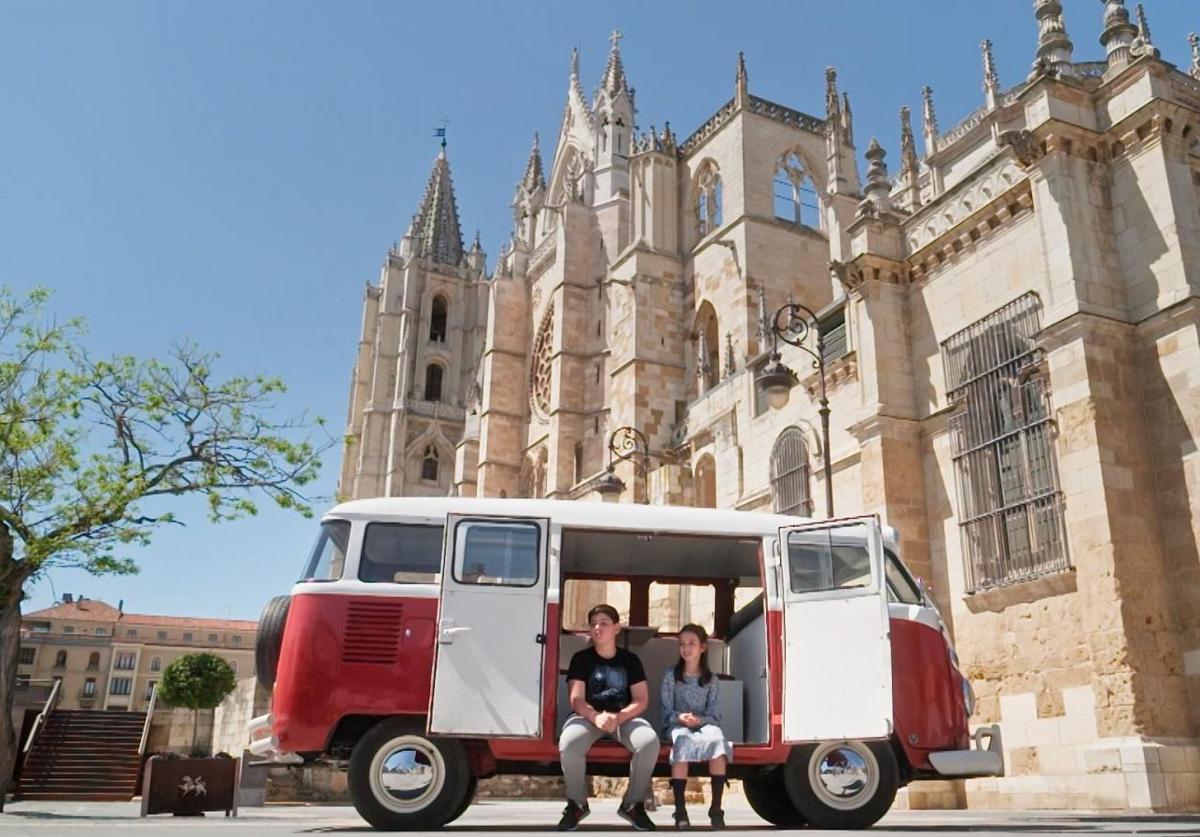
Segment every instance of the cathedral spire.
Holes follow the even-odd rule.
[[[926,86],[922,89],[923,109],[923,130],[927,156],[934,153],[936,149],[936,141],[939,134],[939,130],[933,100],[933,92],[931,86]]]
[[[452,180],[445,148],[443,148],[435,160],[419,211],[414,219],[414,230],[417,242],[417,253],[439,263],[458,267],[463,257],[463,244]]]
[[[630,92],[628,87],[619,49],[619,42],[623,35],[618,28],[610,36],[610,50],[607,64],[602,81],[602,88],[612,96],[621,91]]]
[[[1067,34],[1061,0],[1034,0],[1035,12],[1039,27],[1038,46],[1031,79],[1044,71],[1062,75],[1073,75],[1072,59],[1073,55],[1073,44]]]
[[[545,182],[539,144],[539,135],[535,132],[528,162],[522,178],[521,185],[527,192],[533,192],[545,188]]]
[[[743,51],[739,51],[738,55],[736,72],[735,77],[735,102],[737,107],[745,107],[748,103],[748,78]]]
[[[891,189],[885,160],[886,154],[877,139],[873,137],[865,154],[868,161],[867,182],[864,188],[865,198],[859,208],[859,214],[888,212],[892,211],[890,195]]]
[[[985,38],[980,44],[982,59],[984,88],[986,101],[988,109],[994,109],[997,104],[1000,91],[1000,82],[992,49],[992,42]]]
[[[840,107],[836,81],[837,75],[836,68],[830,66],[825,69],[826,87],[826,119],[830,128],[836,128],[840,121]]]
[[[1191,50],[1191,66],[1190,73],[1195,78],[1200,79],[1200,36],[1196,33],[1189,34],[1189,43]]]

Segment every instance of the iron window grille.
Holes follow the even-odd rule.
[[[948,338],[941,345],[949,399],[958,409],[950,420],[967,593],[1006,586],[1070,568],[1064,525],[1064,505],[1054,452],[1054,427],[1045,378],[1041,371],[1042,353],[1035,340],[1040,329],[1040,300],[1029,292]]]
[[[776,440],[772,450],[770,464],[770,480],[774,511],[780,514],[807,516],[813,515],[813,504],[810,488],[810,478],[811,468],[808,450],[803,433],[799,428],[793,426],[785,429]]]

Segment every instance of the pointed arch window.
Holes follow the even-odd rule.
[[[442,343],[446,341],[448,315],[448,304],[444,296],[438,295],[432,300],[429,333],[429,341]]]
[[[694,335],[696,363],[695,368],[698,384],[697,394],[702,395],[716,386],[720,380],[719,345],[719,324],[715,310],[709,301],[704,301],[697,315]]]
[[[715,461],[711,455],[706,454],[698,460],[695,471],[696,493],[696,506],[706,508],[716,508],[717,503],[716,496],[716,470]]]
[[[695,193],[695,207],[698,236],[703,237],[722,225],[722,184],[718,169],[713,161],[707,161],[701,168],[697,177]]]
[[[439,475],[439,457],[438,452],[435,446],[431,444],[426,447],[423,456],[421,466],[421,479],[434,482],[438,481]]]
[[[54,664],[54,668],[65,668],[67,660],[67,653],[64,649],[57,652]]]
[[[802,429],[792,426],[785,429],[778,437],[772,449],[770,464],[770,480],[774,511],[779,514],[811,516],[813,512],[810,484],[811,466],[808,448]]]
[[[573,480],[574,484],[578,484],[583,478],[583,469],[584,447],[582,442],[576,442],[574,446],[573,455]]]
[[[815,229],[820,229],[820,204],[818,194],[807,168],[796,152],[788,152],[778,162],[773,183],[775,218]]]
[[[424,390],[425,400],[431,402],[438,402],[442,401],[444,369],[438,364],[432,363],[426,367],[425,386]]]
[[[100,654],[97,652],[92,652],[89,657],[87,668],[89,670],[98,670],[100,663]]]

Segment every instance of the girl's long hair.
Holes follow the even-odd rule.
[[[701,685],[707,686],[712,679],[713,674],[708,664],[706,647],[699,658],[700,676],[699,681]],[[704,627],[696,624],[686,624],[679,630],[678,634],[691,633],[696,636],[702,645],[707,645],[708,635]],[[684,678],[685,662],[681,657],[674,669],[675,679],[679,682],[683,682]]]

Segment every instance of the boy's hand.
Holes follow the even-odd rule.
[[[599,729],[609,733],[615,733],[619,727],[617,714],[609,712],[601,712],[596,715],[594,723]]]

